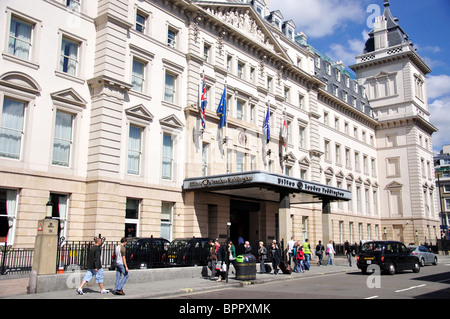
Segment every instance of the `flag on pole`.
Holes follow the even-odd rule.
[[[219,117],[220,117],[220,121],[219,128],[221,128],[225,126],[226,122],[226,111],[227,113],[226,106],[226,87],[225,87],[219,104],[216,112]]]
[[[288,132],[287,121],[286,112],[284,115],[284,119],[282,127],[282,136],[284,144],[283,145],[286,149],[288,138]]]
[[[207,97],[207,90],[206,85],[205,76],[203,73],[203,78],[201,96],[200,108],[201,124],[204,130],[206,126],[206,117]]]
[[[263,133],[265,134],[266,138],[266,143],[269,143],[270,141],[270,104],[267,109],[267,111],[264,123],[263,124]]]

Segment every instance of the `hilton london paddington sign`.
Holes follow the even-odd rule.
[[[232,188],[263,187],[272,187],[283,189],[292,193],[299,193],[303,192],[320,196],[325,196],[330,197],[336,200],[351,200],[351,194],[349,191],[325,185],[310,182],[282,175],[258,171],[252,171],[250,172],[236,173],[195,178],[189,178],[184,181],[183,186],[183,190],[188,191],[201,190],[206,191],[211,190]]]

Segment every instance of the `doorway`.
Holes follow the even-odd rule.
[[[243,201],[239,200],[230,200],[230,220],[231,224],[230,231],[230,239],[232,240],[236,247],[238,247],[238,240],[241,235],[244,241],[249,241],[252,246],[255,245],[259,235],[259,218],[260,204],[256,202]]]

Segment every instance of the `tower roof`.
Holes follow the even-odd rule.
[[[386,29],[388,33],[388,47],[394,47],[402,44],[406,42],[410,43],[409,37],[406,33],[400,26],[398,22],[398,18],[394,17],[391,12],[390,8],[390,4],[389,0],[384,0],[384,11],[382,17],[386,23]],[[369,33],[369,38],[366,42],[364,53],[367,53],[375,51],[374,36],[374,28]]]

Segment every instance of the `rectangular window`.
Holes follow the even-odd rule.
[[[66,0],[66,6],[71,9],[79,12],[81,7],[81,0]]]
[[[14,190],[0,189],[0,243],[7,242],[9,244],[13,244],[14,235],[13,237],[14,229],[14,223],[16,215],[17,199],[17,191]]]
[[[137,31],[143,33],[145,33],[146,28],[146,24],[147,16],[138,11],[136,14],[136,24],[135,26]]]
[[[164,101],[175,104],[176,100],[176,79],[177,79],[176,75],[166,72],[165,79],[165,86]]]
[[[161,237],[166,239],[170,241],[172,240],[172,225],[173,213],[174,203],[168,202],[162,202],[161,209]]]
[[[9,38],[8,49],[8,53],[22,59],[30,60],[32,41],[32,35],[33,25],[22,20],[12,17],[11,20]]]
[[[128,154],[128,166],[127,170],[128,174],[140,175],[140,167],[142,151],[142,129],[136,126],[130,125],[129,135]]]
[[[202,176],[207,176],[208,174],[208,168],[209,150],[209,144],[205,143],[203,143],[202,146]]]
[[[18,159],[20,158],[21,146],[24,133],[24,123],[25,103],[7,98],[4,98],[4,100],[1,117],[0,136],[0,156],[9,158]]]
[[[71,75],[76,76],[77,74],[78,57],[78,53],[79,43],[68,39],[63,37],[62,40],[60,56],[60,71]]]
[[[173,156],[173,143],[172,136],[168,134],[164,134],[163,137],[163,145],[162,166],[162,179],[172,180]]]
[[[244,103],[246,103],[240,100],[237,100],[236,111],[236,118],[240,120],[244,120]]]
[[[66,235],[68,211],[69,197],[68,195],[64,195],[51,193],[50,196],[50,200],[53,204],[52,209],[52,219],[60,220],[59,221],[58,237],[64,236],[65,237]]]
[[[145,64],[142,62],[135,59],[133,59],[132,72],[132,80],[133,90],[140,92],[143,92],[145,78],[144,75]]]
[[[170,27],[168,29],[167,39],[167,43],[169,47],[175,48],[176,46],[177,31],[174,29]]]
[[[53,152],[52,164],[57,165],[68,167],[70,164],[70,160],[72,144],[73,118],[75,117],[71,114],[59,111],[56,112]]]
[[[142,202],[138,199],[127,198],[126,201],[125,224],[125,228],[124,232],[125,237],[135,237],[139,236],[139,226],[140,206],[140,202]]]
[[[236,155],[236,172],[243,172],[245,169],[245,153],[239,152],[237,152]]]

